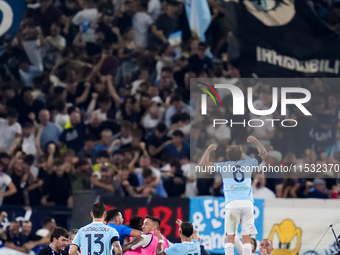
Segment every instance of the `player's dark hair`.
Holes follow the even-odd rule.
[[[182,223],[180,227],[182,231],[182,234],[186,237],[191,237],[193,233],[193,229],[194,231],[192,223],[187,221],[186,221],[182,222]]]
[[[137,216],[132,216],[130,220],[129,227],[135,229],[142,231],[143,219],[142,217],[135,215]]]
[[[106,205],[101,202],[98,202],[94,203],[92,207],[92,211],[94,218],[101,218],[104,214],[106,210]]]
[[[111,209],[107,211],[107,214],[105,220],[107,222],[109,222],[119,215],[120,211],[117,209]]]
[[[62,236],[66,238],[70,238],[69,237],[68,233],[66,229],[62,227],[55,227],[55,228],[51,234],[50,241],[51,242],[52,242],[54,238],[58,239]]]
[[[159,228],[161,223],[160,219],[154,216],[149,216],[149,215],[145,217],[145,219],[149,219],[155,223],[157,224],[157,228]]]

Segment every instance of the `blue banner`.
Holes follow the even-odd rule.
[[[224,254],[225,235],[224,232],[225,205],[225,201],[224,197],[194,197],[190,198],[189,213],[189,219],[193,224],[195,229],[200,233],[201,243],[210,253]],[[255,199],[254,203],[255,225],[258,232],[256,239],[258,240],[262,240],[263,234],[263,223],[264,199]],[[239,232],[238,236],[241,236],[239,227]]]
[[[11,36],[15,36],[20,26],[21,21],[23,17],[26,6],[25,0],[0,0],[0,37],[7,33],[13,35]]]

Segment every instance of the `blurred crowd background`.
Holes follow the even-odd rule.
[[[283,128],[279,125],[256,128],[235,128],[225,125],[215,128],[209,125],[203,130],[199,124],[217,116],[219,112],[209,112],[207,119],[202,117],[190,122],[195,109],[190,93],[190,78],[212,78],[221,83],[231,78],[245,78],[243,71],[229,61],[227,52],[232,35],[230,22],[222,1],[208,0],[210,22],[203,37],[190,31],[189,18],[181,1],[141,0],[26,0],[26,10],[16,35],[6,34],[2,37],[2,52],[0,62],[0,205],[35,206],[73,206],[73,194],[78,191],[93,189],[100,195],[140,197],[187,197],[205,195],[222,196],[220,178],[203,178],[190,170],[190,159],[202,154],[208,143],[217,143],[220,149],[214,157],[216,161],[225,160],[224,149],[229,144],[242,144],[245,158],[256,155],[254,149],[246,144],[247,135],[255,135],[266,147],[270,154],[265,164],[275,165],[320,164],[339,164],[340,156],[339,88],[318,77],[308,84],[301,80],[300,86],[309,89],[314,96],[308,104],[312,117],[302,115],[298,109],[289,109],[289,118],[298,120],[299,124],[296,128]],[[253,186],[254,198],[338,198],[339,186],[338,177],[331,172],[315,178],[281,178],[269,179],[264,175],[254,175]],[[340,2],[327,0],[307,1],[315,13],[315,17],[339,34],[340,12]],[[269,109],[272,103],[271,86],[264,83],[254,83],[254,104],[259,109]],[[226,94],[222,97],[226,119],[232,118],[232,104],[231,95]],[[250,119],[256,117],[247,112],[242,118]],[[245,91],[246,85],[240,82],[235,84]],[[190,152],[190,141],[198,149]],[[281,115],[276,112],[270,117],[280,119]]]
[[[256,151],[246,144],[247,135],[255,135],[266,147],[270,155],[264,164],[270,165],[339,164],[340,156],[339,88],[322,79],[322,74],[306,85],[301,79],[301,86],[309,89],[314,96],[307,106],[313,117],[303,116],[297,108],[289,109],[289,118],[298,120],[299,124],[296,128],[283,128],[279,125],[256,128],[232,128],[227,125],[216,127],[208,126],[202,129],[200,124],[216,116],[220,112],[209,112],[208,117],[192,118],[195,108],[190,93],[190,78],[212,78],[221,83],[231,78],[246,78],[246,72],[230,61],[227,52],[232,36],[230,18],[225,11],[223,1],[207,0],[209,20],[207,29],[203,35],[190,32],[189,17],[181,0],[26,0],[26,10],[16,35],[6,34],[1,37],[0,77],[0,206],[23,206],[27,209],[33,205],[73,207],[73,194],[78,191],[93,189],[100,195],[140,197],[186,197],[206,195],[222,196],[222,181],[217,175],[213,178],[204,178],[190,170],[190,160],[201,156],[208,144],[215,143],[220,146],[214,157],[215,161],[225,160],[225,147],[230,144],[241,144],[244,149],[243,159],[255,155]],[[339,186],[337,175],[332,172],[313,178],[279,178],[269,179],[261,174],[254,175],[253,188],[254,198],[338,198]],[[328,0],[311,0],[307,2],[315,13],[315,17],[336,33],[340,34],[340,2]],[[16,236],[19,247],[26,251],[34,247],[32,243],[24,246],[26,242],[42,240],[30,234],[31,222],[12,222],[7,231],[7,239]],[[254,104],[259,109],[269,109],[272,103],[271,86],[264,83],[254,83]],[[232,118],[232,104],[231,95],[226,94],[222,97],[226,119]],[[56,225],[54,219],[46,218],[42,226]],[[246,85],[240,82],[235,84],[245,91]],[[242,118],[249,119],[257,117],[247,113]],[[278,111],[271,118],[282,119]],[[196,149],[190,152],[190,141]],[[8,216],[2,214],[2,220]]]

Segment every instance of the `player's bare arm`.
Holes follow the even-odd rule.
[[[73,244],[72,244],[69,251],[69,255],[79,255],[78,248],[78,246]]]
[[[117,255],[121,255],[123,254],[122,247],[120,245],[119,241],[115,241],[113,244],[113,253]]]
[[[212,166],[215,164],[209,161],[210,154],[211,152],[216,150],[217,146],[215,144],[211,144],[206,150],[204,154],[203,155],[202,159],[200,163],[200,166],[204,167],[205,165],[205,167]]]
[[[158,231],[156,231],[156,235],[159,241],[156,252],[156,255],[166,255],[166,254],[163,249],[164,238],[162,234]]]
[[[260,143],[258,139],[253,136],[249,136],[247,139],[248,144],[249,143],[253,143],[255,144],[260,156],[262,160],[265,160],[267,158],[268,154],[266,150],[262,144]]]
[[[125,252],[131,249],[131,247],[140,242],[143,238],[141,235],[137,235],[139,236],[136,236],[129,242],[121,246],[122,247],[122,251]]]

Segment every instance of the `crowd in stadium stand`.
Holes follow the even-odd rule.
[[[38,205],[71,207],[74,191],[93,189],[100,195],[147,197],[151,195],[162,197],[187,197],[199,195],[222,195],[219,177],[207,179],[190,174],[189,130],[190,126],[190,78],[238,78],[242,72],[229,64],[226,52],[228,44],[228,33],[219,33],[226,29],[224,12],[218,1],[208,0],[212,15],[212,21],[207,33],[207,42],[202,42],[190,35],[183,5],[180,1],[140,0],[109,1],[101,0],[39,0],[27,0],[27,9],[16,38],[8,34],[3,37],[4,52],[0,58],[1,67],[0,134],[0,205],[16,205],[33,206]],[[247,135],[255,135],[269,150],[267,164],[280,165],[323,163],[339,164],[340,156],[338,143],[340,135],[338,94],[328,84],[317,83],[311,90],[320,96],[311,103],[314,118],[305,118],[292,111],[291,118],[299,119],[300,129],[283,129],[277,126],[259,130],[253,129],[232,129],[225,125],[218,131],[208,127],[206,131],[199,133],[195,142],[199,144],[206,138],[218,144],[245,143]],[[267,179],[262,175],[254,178],[254,193],[257,198],[300,197],[337,198],[339,193],[337,179],[301,179]],[[315,1],[317,9],[323,19],[330,20],[333,27],[337,27],[337,3],[331,8],[323,1]],[[271,89],[258,83],[255,88],[255,98],[263,109],[271,105]],[[168,36],[179,29],[183,31],[183,42],[180,51],[168,42]],[[323,143],[312,135],[331,133]],[[253,155],[253,150],[244,144],[245,156]],[[231,102],[226,95],[226,105],[230,106]],[[311,127],[319,132],[309,132]],[[195,130],[194,125],[191,130],[193,137]]]

